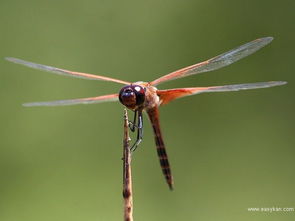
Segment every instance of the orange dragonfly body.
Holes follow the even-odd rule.
[[[94,80],[100,80],[109,81],[125,85],[118,93],[94,97],[77,99],[42,102],[37,102],[24,104],[24,106],[57,106],[64,105],[87,104],[115,101],[119,101],[128,108],[135,112],[134,117],[134,121],[130,123],[129,127],[133,131],[137,130],[137,140],[131,148],[134,151],[141,141],[143,134],[143,125],[142,112],[146,111],[152,125],[160,164],[167,183],[170,189],[173,189],[173,179],[160,126],[158,108],[162,105],[166,104],[175,99],[187,96],[208,92],[220,92],[246,90],[250,89],[265,88],[282,85],[288,83],[283,81],[275,81],[241,84],[218,86],[181,88],[164,90],[158,90],[155,86],[161,83],[171,80],[218,69],[231,64],[255,52],[271,42],[274,38],[270,37],[266,37],[252,41],[208,60],[176,71],[161,77],[151,82],[137,82],[133,83],[108,77],[77,72],[70,71],[62,69],[30,62],[15,58],[5,58],[9,61],[27,66],[33,68],[42,70],[58,74],[87,79]]]

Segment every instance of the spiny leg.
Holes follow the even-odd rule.
[[[131,131],[134,132],[135,131],[135,127],[137,127],[136,124],[137,114],[138,110],[135,110],[134,113],[134,117],[133,121],[130,121],[129,119],[129,125],[128,125]]]
[[[142,110],[138,111],[138,125],[136,126],[137,130],[137,139],[133,145],[132,144],[131,151],[135,151],[138,146],[141,142],[143,137],[143,124],[142,111],[140,111]]]

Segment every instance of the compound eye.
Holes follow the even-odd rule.
[[[136,104],[139,105],[143,104],[145,100],[145,92],[144,88],[138,85],[135,85],[134,88],[135,93],[136,97]]]
[[[122,104],[131,109],[136,109],[136,108],[144,103],[145,93],[145,91],[141,86],[137,85],[129,85],[122,88],[119,93],[119,99]]]

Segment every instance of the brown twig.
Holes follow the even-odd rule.
[[[123,188],[124,208],[124,221],[133,221],[133,207],[132,186],[131,165],[131,154],[129,144],[130,140],[129,133],[129,128],[128,123],[129,125],[127,111],[128,110],[124,109],[124,126],[123,147]]]

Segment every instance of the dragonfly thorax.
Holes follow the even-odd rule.
[[[122,104],[128,108],[133,110],[137,109],[142,106],[143,106],[145,99],[145,90],[142,86],[138,85],[135,85],[131,84],[133,85],[128,85],[122,88],[119,93],[119,99]]]

